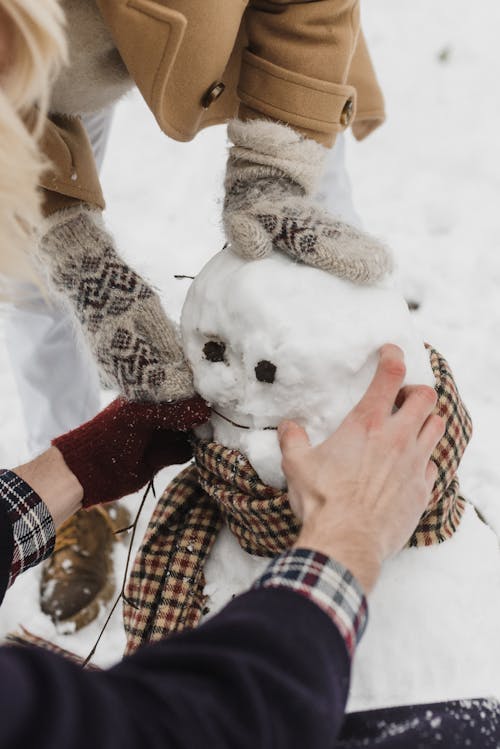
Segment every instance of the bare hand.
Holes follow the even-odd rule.
[[[401,549],[410,537],[427,505],[437,474],[437,467],[429,459],[445,428],[444,421],[432,413],[436,403],[436,394],[433,388],[426,386],[408,387],[400,394],[405,372],[403,352],[396,346],[388,344],[381,348],[378,369],[364,397],[345,419],[333,435],[316,447],[311,447],[305,430],[293,422],[283,422],[278,429],[291,507],[303,523],[296,546],[318,550],[340,562],[350,569],[367,591],[373,587],[384,560]],[[400,408],[395,410],[396,400]]]

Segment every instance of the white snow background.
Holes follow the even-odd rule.
[[[497,41],[500,16],[498,0],[483,0],[475,4],[462,0],[372,0],[364,6],[364,27],[387,101],[388,122],[361,144],[348,137],[347,159],[357,208],[367,229],[386,240],[397,258],[400,285],[406,297],[422,303],[414,317],[424,338],[445,355],[451,365],[463,397],[473,417],[475,432],[460,469],[462,493],[477,505],[496,532],[500,534],[500,442],[497,422],[500,415],[500,300],[499,205],[500,189],[498,128],[500,124],[500,49]],[[189,281],[174,279],[174,274],[194,275],[223,244],[219,218],[225,160],[225,128],[202,132],[192,144],[178,144],[162,135],[137,92],[118,105],[103,173],[103,184],[108,206],[106,219],[125,257],[160,290],[167,312],[178,318]],[[105,617],[75,635],[60,635],[38,608],[38,569],[18,580],[0,610],[0,635],[20,624],[85,656],[96,638]],[[28,458],[20,407],[0,328],[0,466],[11,467]],[[119,658],[125,642],[118,613],[102,639],[95,661],[103,666]],[[125,564],[125,546],[115,552],[117,575]],[[162,472],[155,483],[161,492],[174,470]],[[155,501],[151,498],[142,518],[139,540]],[[131,510],[138,505],[139,496],[126,500]],[[103,393],[103,404],[111,394]]]

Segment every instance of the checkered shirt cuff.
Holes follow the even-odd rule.
[[[41,562],[52,553],[54,546],[56,533],[54,523],[49,511],[45,504],[29,485],[13,472],[8,470],[0,470],[0,501],[4,502],[13,531],[14,549],[8,584],[9,588],[18,575]]]
[[[351,657],[365,629],[368,615],[367,602],[362,589],[352,574],[339,563],[318,552],[305,549],[293,549],[275,558],[270,564],[265,572],[254,584],[253,588],[287,588],[293,590],[311,600],[327,613],[339,630],[344,639],[348,651]]]

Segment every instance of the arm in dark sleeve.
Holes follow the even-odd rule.
[[[310,600],[288,589],[260,588],[239,597],[201,628],[144,648],[107,672],[86,672],[48,652],[26,648],[5,648],[0,651],[0,699],[3,714],[10,719],[0,721],[0,746],[35,746],[41,749],[84,747],[131,749],[167,748],[268,749],[324,749],[332,744],[341,727],[348,688],[350,660],[344,639],[328,615]]]
[[[250,592],[238,598],[201,628],[144,648],[107,672],[88,672],[54,654],[34,648],[0,647],[0,702],[4,719],[0,721],[0,747],[31,746],[41,749],[88,747],[127,749],[216,747],[229,749],[250,748],[322,749],[331,743],[341,727],[348,688],[351,654],[366,622],[366,602],[361,590],[347,569],[315,552],[297,549],[275,558]],[[42,560],[53,548],[55,530],[48,509],[28,485],[11,471],[0,472],[0,581],[1,591],[22,571]]]

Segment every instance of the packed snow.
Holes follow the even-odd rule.
[[[496,0],[485,0],[479,5],[460,0],[423,1],[410,4],[394,0],[379,0],[364,5],[365,29],[388,104],[388,123],[362,144],[348,138],[347,159],[357,209],[366,229],[387,241],[398,261],[398,282],[406,299],[420,303],[412,317],[422,339],[429,341],[448,359],[474,422],[475,432],[460,469],[462,492],[480,509],[492,530],[489,537],[470,512],[470,532],[462,562],[460,532],[441,548],[457,555],[456,566],[444,569],[440,582],[463,619],[471,623],[478,616],[482,627],[498,595],[497,538],[500,528],[500,471],[497,418],[500,413],[500,355],[497,344],[500,328],[498,228],[499,156],[498,130],[500,99],[496,93],[500,54],[496,40],[500,11]],[[107,221],[126,257],[158,287],[168,312],[178,319],[190,279],[174,279],[175,275],[194,276],[224,244],[219,220],[225,155],[224,127],[204,132],[192,144],[178,144],[162,136],[136,92],[118,106],[102,179],[108,203]],[[0,611],[0,632],[4,634],[20,624],[84,656],[89,652],[106,617],[104,610],[98,622],[75,634],[60,635],[38,608],[38,569],[17,580]],[[27,458],[20,406],[4,347],[0,359],[1,465],[12,466]],[[441,624],[450,625],[439,599],[430,591],[435,583],[424,576],[427,562],[422,561],[412,595],[391,603],[412,628],[412,607],[428,607],[426,632],[441,641]],[[417,650],[409,651],[405,637],[395,638],[392,656],[416,680],[422,699],[435,699],[440,683],[420,680]],[[113,619],[99,647],[95,661],[102,665],[118,660],[125,644],[119,613]],[[403,597],[405,560],[390,565],[396,579],[383,581],[394,594]],[[483,658],[494,652],[494,633],[486,633],[472,645]],[[245,565],[227,574],[228,585],[213,591],[213,598],[245,580]],[[118,575],[122,575],[127,549],[118,545],[114,556]],[[137,535],[141,536],[155,500],[150,497]],[[155,484],[160,491],[175,471],[170,469],[159,476]],[[374,612],[370,626],[375,635],[383,625],[383,608],[379,619]],[[469,588],[476,583],[482,596],[464,596],[462,582]],[[369,629],[358,653],[360,666],[371,637]],[[384,589],[382,584],[373,595],[373,612]],[[132,510],[138,506],[139,495],[126,500]],[[471,666],[466,666],[472,679],[477,678]],[[452,677],[458,660],[449,664]],[[104,393],[103,404],[112,396]]]
[[[215,409],[212,419],[214,440],[244,453],[264,482],[277,487],[284,487],[276,428],[282,418],[293,419],[306,428],[312,444],[318,444],[333,432],[366,391],[376,369],[378,348],[389,340],[404,349],[407,369],[406,384],[435,384],[424,343],[416,331],[405,301],[399,292],[391,288],[390,279],[372,286],[356,285],[316,269],[296,264],[278,253],[260,261],[246,262],[226,248],[206,265],[191,286],[182,313],[181,325],[184,348],[193,371],[196,389]],[[210,346],[215,346],[215,362],[210,356]],[[265,368],[259,375],[259,365]]]

